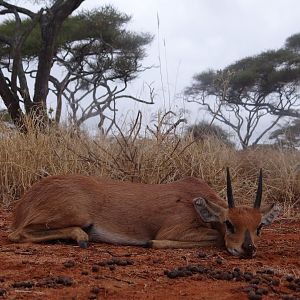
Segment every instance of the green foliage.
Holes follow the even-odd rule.
[[[33,29],[31,33],[27,38],[22,49],[22,55],[27,58],[32,58],[37,56],[40,48],[41,40],[40,26],[37,24]],[[0,30],[1,34],[10,37],[14,36],[16,30],[16,26],[15,21],[11,20],[7,20],[0,24]],[[8,58],[10,54],[11,49],[6,46],[8,45],[0,43],[0,54],[2,59],[4,58]],[[21,29],[20,27],[19,31],[24,32],[30,25],[32,20],[26,19],[22,21]]]
[[[272,132],[269,138],[271,140],[275,140],[277,144],[290,147],[295,148],[300,146],[300,119],[295,119],[291,122],[288,122],[283,125],[282,125],[277,129]]]
[[[278,92],[287,85],[291,83],[296,84],[300,81],[300,55],[288,49],[278,49],[264,52],[256,56],[248,57],[240,60],[219,71],[209,70],[198,74],[193,77],[194,81],[192,85],[186,89],[186,95],[195,95],[202,93],[215,96],[220,95],[221,91],[224,86],[223,77],[226,75],[229,81],[227,87],[227,98],[228,102],[235,103],[243,98],[249,99],[249,93],[255,93],[256,95],[265,99],[270,94]]]
[[[257,144],[261,138],[279,122],[279,119],[286,116],[299,118],[300,114],[299,109],[300,57],[300,52],[294,50],[300,45],[300,35],[294,35],[287,40],[286,47],[276,50],[265,51],[257,55],[247,57],[237,61],[218,71],[210,70],[199,73],[194,76],[192,85],[185,89],[185,95],[188,96],[188,100],[201,104],[215,119],[232,128],[244,148],[252,143]],[[267,127],[261,128],[259,122],[261,118],[265,117],[270,119],[270,116],[274,117],[272,121]],[[255,132],[259,127],[261,132],[259,135]],[[251,137],[258,136],[253,140]]]
[[[231,78],[230,85],[231,89],[238,91],[241,89],[246,90],[252,90],[256,89],[264,94],[268,94],[274,91],[281,86],[292,81],[298,81],[300,78],[300,56],[297,54],[287,49],[276,50],[264,52],[256,56],[244,58],[230,65],[219,72],[211,70],[203,72],[194,76],[194,81],[198,83],[198,87],[214,93],[218,87],[217,82],[221,73],[229,72],[234,74]],[[192,93],[188,89],[186,93]]]
[[[205,121],[202,121],[197,124],[192,125],[187,127],[186,130],[186,134],[188,135],[192,135],[195,140],[198,141],[202,141],[206,139],[214,138],[227,145],[228,146],[232,146],[233,148],[234,144],[230,141],[230,134],[227,132],[221,127],[215,124],[211,124]]]
[[[4,122],[10,124],[12,124],[13,123],[11,117],[8,112],[7,109],[1,109],[0,112],[0,122]]]
[[[103,51],[108,51],[109,46],[115,48],[122,48],[122,51],[129,52],[147,44],[152,40],[152,36],[148,34],[138,34],[129,32],[124,29],[124,27],[131,19],[131,17],[118,11],[111,6],[107,6],[90,11],[83,11],[77,15],[67,18],[62,27],[56,41],[56,52],[64,51],[69,47],[70,43],[85,41],[93,39],[100,39],[105,42],[107,47],[103,47]],[[40,50],[41,40],[41,35],[39,23],[37,23],[23,45],[22,50],[23,57],[33,59],[37,58]],[[10,21],[8,20],[0,24],[0,32],[8,37],[13,36],[16,26],[15,21]],[[2,57],[8,57],[11,50],[4,44],[0,44],[0,53]],[[22,21],[21,31],[24,32],[31,22],[28,18]],[[140,55],[141,57],[145,54],[141,51]]]
[[[292,50],[299,51],[300,49],[300,33],[296,33],[298,34],[295,34],[286,39],[285,46],[287,48]]]
[[[278,90],[279,88],[292,81],[298,81],[300,78],[300,56],[297,54],[287,49],[281,49],[277,50],[273,50],[264,52],[256,56],[245,58],[227,67],[224,71],[230,71],[234,73],[234,76],[232,77],[231,86],[233,90],[237,91],[241,89],[256,91],[264,95],[267,95]]]

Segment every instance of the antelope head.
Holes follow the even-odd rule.
[[[227,194],[228,208],[225,208],[216,204],[211,201],[201,198],[194,199],[194,205],[198,213],[204,222],[214,223],[213,227],[220,228],[220,231],[223,232],[225,245],[229,253],[236,256],[251,258],[255,256],[256,252],[256,241],[259,237],[263,227],[271,224],[275,218],[279,215],[280,211],[279,205],[275,204],[270,205],[264,208],[261,208],[262,193],[262,170],[260,169],[258,180],[258,186],[256,196],[253,207],[239,206],[235,206],[235,203],[232,190],[231,179],[228,167],[227,170]]]

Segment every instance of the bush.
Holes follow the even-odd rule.
[[[221,127],[217,125],[213,124],[209,124],[208,122],[202,121],[197,124],[187,127],[186,132],[187,134],[192,136],[196,141],[202,141],[209,138],[214,138],[227,145],[233,147],[234,145],[230,140],[230,135]]]
[[[300,151],[283,151],[276,149],[238,151],[217,139],[207,137],[200,143],[196,143],[191,136],[179,137],[171,133],[163,138],[134,134],[120,135],[113,137],[90,137],[83,133],[74,135],[74,131],[67,129],[52,129],[46,134],[32,131],[26,135],[3,127],[0,142],[0,192],[3,206],[10,206],[22,193],[43,176],[74,173],[98,176],[120,180],[148,183],[167,183],[188,176],[193,176],[204,179],[209,185],[225,199],[226,195],[225,168],[228,166],[231,170],[234,195],[238,203],[248,203],[253,204],[257,187],[257,177],[259,168],[263,168],[264,180],[264,203],[277,201],[283,205],[285,217],[295,215],[295,207],[299,205],[300,189],[299,178],[300,170],[295,167],[300,160]]]

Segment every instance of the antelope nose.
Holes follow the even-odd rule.
[[[253,257],[256,252],[256,248],[253,243],[245,243],[245,241],[242,245],[242,249],[244,250],[246,256],[248,256]]]
[[[254,244],[253,243],[249,230],[247,229],[245,233],[244,240],[242,246],[243,251],[244,249],[244,255],[248,257],[252,257],[254,256],[256,252],[256,248]]]

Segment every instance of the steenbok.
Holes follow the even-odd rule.
[[[146,184],[123,182],[78,175],[53,176],[43,179],[31,187],[18,202],[14,215],[13,230],[8,237],[11,242],[41,242],[60,239],[73,239],[83,248],[87,247],[89,241],[94,242],[103,242],[122,245],[145,246],[156,248],[184,248],[224,244],[230,253],[237,256],[252,257],[256,254],[255,242],[259,236],[262,227],[270,224],[279,213],[280,209],[278,205],[273,204],[264,209],[260,209],[262,195],[262,171],[260,170],[257,193],[253,207],[235,206],[231,184],[230,174],[227,167],[227,192],[228,204],[219,196],[203,181],[192,177],[166,184]]]

